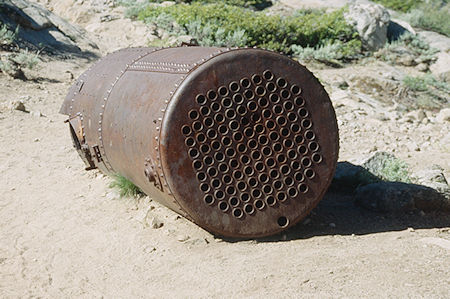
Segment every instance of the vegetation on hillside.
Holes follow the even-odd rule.
[[[17,43],[17,38],[18,32],[20,29],[18,26],[15,30],[11,30],[7,25],[0,23],[0,49],[5,50],[11,53],[0,55],[0,71],[13,77],[13,78],[26,79],[23,69],[32,69],[40,62],[39,56],[39,52],[35,53],[28,52],[28,49],[20,49]]]
[[[303,47],[320,47],[335,42],[350,43],[351,47],[344,46],[342,52],[345,56],[351,48],[351,55],[356,55],[361,49],[358,35],[352,27],[345,22],[343,9],[329,13],[319,10],[306,11],[302,13],[284,17],[279,15],[267,15],[263,12],[258,12],[240,7],[221,3],[201,4],[196,2],[189,5],[185,4],[179,4],[168,7],[147,7],[138,13],[138,18],[146,22],[160,21],[161,16],[182,27],[176,30],[182,30],[198,39],[201,45],[206,39],[210,45],[222,46],[226,44],[233,46],[241,46],[245,40],[246,45],[259,47],[291,54],[293,53],[292,45]],[[231,37],[234,42],[229,42]]]

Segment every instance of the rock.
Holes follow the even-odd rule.
[[[0,58],[0,63],[2,66],[0,70],[2,72],[11,77],[15,79],[25,80],[27,79],[22,69],[20,64],[16,61],[14,59],[14,55],[1,55]],[[1,24],[1,20],[0,18],[0,22]]]
[[[162,221],[157,218],[157,217],[154,216],[149,219],[147,219],[147,222],[150,227],[154,229],[158,229],[162,227],[165,224]]]
[[[0,23],[8,25],[11,29],[20,26],[16,42],[20,45],[34,51],[37,50],[45,52],[49,54],[61,54],[66,53],[79,54],[82,52],[81,48],[90,51],[98,49],[95,43],[86,38],[85,31],[70,24],[55,14],[35,3],[24,0],[2,0],[0,3]],[[94,55],[91,51],[90,54]]]
[[[358,186],[369,184],[380,180],[361,166],[355,165],[351,163],[347,162],[338,162],[334,177],[331,185],[330,189],[334,191],[341,192],[353,193]]]
[[[9,106],[10,110],[16,110],[24,112],[28,112],[26,110],[26,108],[23,102],[19,100],[12,100],[14,101],[10,101]]]
[[[414,56],[410,55],[402,55],[398,60],[399,63],[405,66],[413,66],[417,64],[415,60]]]
[[[450,51],[450,37],[445,36],[436,32],[430,31],[421,31],[417,33],[419,37],[423,39],[429,44],[431,48],[433,48],[437,49],[442,52],[446,52]]]
[[[359,0],[350,3],[348,11],[345,15],[347,22],[354,25],[360,36],[365,49],[372,51],[378,50],[384,46],[387,40],[387,31],[390,19],[390,16],[387,10],[382,6],[369,1]]]
[[[169,7],[174,5],[177,3],[174,1],[164,1],[159,5],[162,7]]]
[[[358,187],[355,194],[355,203],[367,209],[378,212],[401,212],[412,211],[417,209],[425,211],[438,210],[450,210],[450,200],[445,197],[444,195],[429,187],[398,182],[379,182]]]
[[[435,119],[437,122],[442,123],[449,122],[450,120],[450,108],[443,108],[445,109],[441,109],[439,113],[437,115]]]
[[[31,111],[29,112],[30,116],[40,118],[38,117],[43,117],[44,115],[39,111]]]
[[[364,169],[375,176],[381,179],[387,179],[385,176],[385,168],[391,164],[396,162],[401,163],[401,160],[397,159],[394,155],[386,152],[380,151],[378,152],[377,152],[366,160],[361,163]]]
[[[178,234],[177,239],[179,242],[184,242],[190,239],[191,238],[187,235],[179,235]]]
[[[410,24],[404,21],[397,19],[390,19],[387,30],[387,37],[390,42],[398,40],[403,34],[407,33],[415,35],[417,34]]]
[[[428,64],[421,62],[423,63],[419,63],[416,67],[417,70],[423,72],[427,72],[429,68],[428,65]]]
[[[423,110],[419,109],[420,110],[414,110],[410,112],[407,113],[404,117],[406,121],[413,122],[421,122],[426,116],[425,112]]]
[[[119,193],[114,190],[113,191],[107,192],[106,197],[105,195],[106,199],[111,200],[119,200],[121,198]]]
[[[430,66],[430,70],[433,75],[438,78],[442,80],[450,83],[450,54],[446,52],[441,52],[437,54],[437,59],[435,63]]]
[[[180,45],[191,45],[198,46],[198,42],[194,37],[187,35],[182,35],[177,37],[177,43]]]
[[[414,177],[417,183],[434,189],[440,192],[450,200],[450,188],[443,172],[443,169],[437,165],[433,165],[430,169],[424,169],[414,173]]]

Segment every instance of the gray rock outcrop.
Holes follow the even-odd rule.
[[[432,188],[419,185],[396,182],[380,182],[358,187],[355,193],[355,203],[367,209],[379,212],[403,212],[417,210],[427,211],[440,210],[450,211],[450,201],[441,193]]]
[[[17,39],[17,43],[22,47],[26,47],[33,50],[39,50],[51,54],[76,54],[84,51],[91,52],[98,48],[96,44],[86,38],[84,30],[70,24],[57,15],[38,5],[24,0],[0,0],[0,24],[6,24],[12,31],[19,27]]]
[[[387,31],[390,19],[389,11],[382,6],[368,1],[358,0],[350,3],[348,12],[344,15],[346,19],[350,24],[354,25],[360,36],[364,47],[367,50],[374,51],[383,47],[387,40]]]

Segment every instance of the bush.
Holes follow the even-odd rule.
[[[405,76],[402,82],[404,87],[409,91],[413,93],[412,98],[414,101],[414,106],[425,109],[439,109],[448,105],[448,100],[450,97],[450,84],[446,83],[446,82],[438,80],[430,74],[422,76],[417,77],[409,76]]]
[[[413,26],[428,30],[434,31],[445,35],[450,37],[450,4],[430,3],[432,4],[422,4],[417,8],[412,10],[402,17],[407,21]]]
[[[114,177],[113,175],[113,180],[108,187],[113,188],[118,190],[121,197],[131,197],[131,196],[135,197],[140,196],[144,194],[139,187],[138,187],[131,182],[131,181],[120,175],[115,175]]]
[[[439,50],[430,47],[428,43],[418,36],[407,33],[401,36],[397,41],[394,41],[385,45],[386,46],[375,53],[374,52],[374,56],[383,60],[389,62],[393,64],[401,64],[401,59],[407,55],[412,56],[415,61],[421,62],[429,64],[436,60],[435,54],[439,52]]]
[[[190,5],[179,4],[168,7],[147,7],[139,13],[139,19],[149,22],[154,22],[160,14],[169,15],[190,34],[193,32],[206,37],[202,42],[220,46],[226,43],[230,44],[233,42],[235,46],[239,46],[245,41],[246,45],[259,47],[287,53],[292,53],[291,45],[298,45],[302,47],[318,47],[336,41],[344,43],[358,40],[358,35],[351,26],[346,23],[343,14],[343,9],[326,14],[320,11],[312,11],[300,16],[296,15],[285,17],[277,15],[267,15],[262,12],[257,12],[240,7],[223,4],[205,4],[194,3]],[[207,27],[203,33],[199,28]]]
[[[23,80],[27,79],[22,69],[32,69],[40,62],[39,55],[39,51],[35,54],[31,53],[27,50],[0,56],[0,71],[14,78]]]
[[[446,83],[447,82],[437,80],[434,76],[430,75],[423,76],[416,77],[410,76],[405,76],[403,80],[403,84],[409,89],[413,91],[432,91],[433,89],[448,93],[450,93],[450,84]]]
[[[349,59],[354,58],[360,53],[361,45],[360,40],[353,40],[345,44],[339,41],[331,42],[324,45],[319,46],[315,48],[309,47],[304,48],[298,45],[292,45],[291,47],[293,54],[293,56],[297,58],[302,61],[309,61],[314,60],[325,63],[338,64],[338,60]]]
[[[419,4],[423,2],[423,0],[374,0],[372,1],[380,4],[387,8],[404,12],[406,12],[415,7]]]
[[[17,36],[17,32],[19,27],[18,26],[15,32],[11,31],[4,23],[0,28],[0,48],[12,46],[15,41]]]

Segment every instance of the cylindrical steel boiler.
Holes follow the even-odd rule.
[[[274,234],[295,224],[305,217],[324,195],[333,177],[338,155],[338,130],[334,111],[327,93],[319,82],[305,67],[283,55],[260,49],[236,49],[193,47],[171,48],[134,48],[121,50],[106,56],[81,75],[71,88],[61,108],[61,113],[69,116],[68,122],[75,146],[88,169],[97,168],[108,174],[118,173],[129,179],[151,197],[214,234],[231,237],[259,237]]]

